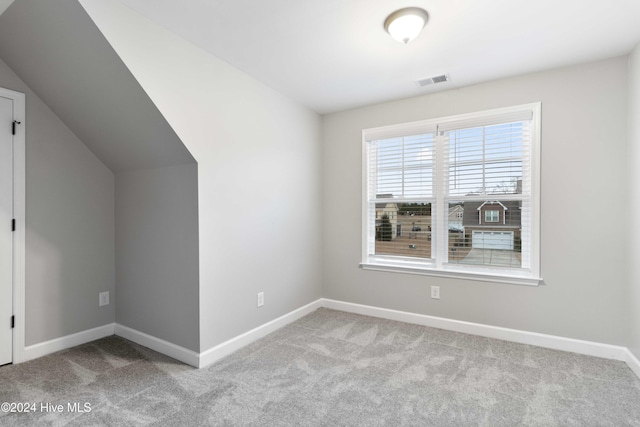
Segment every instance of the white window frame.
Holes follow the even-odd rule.
[[[541,102],[533,103],[466,114],[445,117],[362,130],[362,256],[360,265],[362,269],[465,279],[521,285],[537,286],[542,280],[540,273],[540,160]],[[522,160],[529,163],[530,197],[525,200],[531,203],[531,214],[528,244],[523,243],[522,251],[527,251],[528,264],[522,268],[505,268],[490,266],[477,266],[445,262],[447,255],[447,232],[448,200],[456,199],[445,195],[445,190],[442,185],[436,187],[435,200],[432,204],[432,259],[408,258],[397,256],[371,255],[371,248],[375,246],[375,236],[370,235],[369,220],[375,221],[375,211],[372,218],[369,208],[368,190],[369,164],[367,145],[369,141],[427,133],[440,126],[462,121],[469,122],[477,121],[481,126],[486,118],[506,116],[530,111],[532,118],[530,156]],[[436,175],[442,176],[444,169],[444,161],[436,161]],[[436,139],[436,149],[442,153],[443,138],[438,135]],[[443,182],[437,177],[433,182]]]
[[[485,223],[499,223],[500,221],[500,214],[499,210],[485,210]],[[496,213],[495,219],[492,217],[494,217],[493,213]]]

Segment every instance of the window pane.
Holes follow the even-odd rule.
[[[521,267],[522,229],[522,202],[517,200],[502,199],[498,200],[448,202],[448,262],[452,263],[498,267]],[[462,211],[462,220],[457,218]]]
[[[426,259],[431,258],[431,203],[396,203],[391,200],[388,202],[376,203],[375,236],[375,255],[393,255]]]
[[[498,194],[515,194],[521,191],[521,185],[523,173],[523,138],[524,132],[522,123],[503,124],[463,129],[447,132],[447,139],[449,167],[449,194],[462,196],[469,195]]]
[[[512,278],[536,278],[539,273],[539,139],[540,103],[363,130],[365,154],[365,186],[363,256],[362,268],[388,268],[393,271],[409,270],[427,274],[438,274],[443,271],[454,276],[473,277],[474,273]]]
[[[382,194],[397,198],[416,198],[431,197],[433,193],[434,159],[434,134],[423,134],[397,138],[391,138],[372,142],[370,158],[371,168],[375,175],[375,187],[372,196]]]
[[[500,217],[500,211],[498,210],[487,210],[484,212],[485,216],[485,222],[490,223],[495,223],[499,221]]]

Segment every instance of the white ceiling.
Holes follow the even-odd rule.
[[[640,39],[640,0],[311,0],[120,0],[145,16],[247,73],[255,78],[320,113],[332,112],[372,103],[424,94],[514,75],[627,54]],[[406,6],[424,7],[431,17],[422,34],[409,45],[403,45],[391,39],[383,28],[384,19],[393,11]],[[418,79],[448,72],[452,81],[420,89],[413,82]]]

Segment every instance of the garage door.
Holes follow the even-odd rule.
[[[514,250],[514,243],[513,232],[489,231],[476,231],[474,230],[472,234],[472,247],[482,249],[491,249]]]

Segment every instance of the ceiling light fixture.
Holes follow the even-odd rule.
[[[423,9],[415,7],[409,7],[407,8],[399,9],[388,16],[384,23],[385,30],[396,40],[405,44],[417,37],[424,27],[428,19],[428,13]]]

